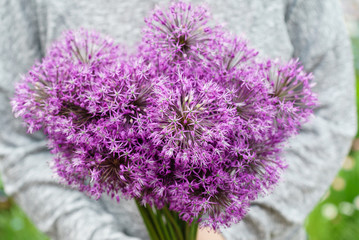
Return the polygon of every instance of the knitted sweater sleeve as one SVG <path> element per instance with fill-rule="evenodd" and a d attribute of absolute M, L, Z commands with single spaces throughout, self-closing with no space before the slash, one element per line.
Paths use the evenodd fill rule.
<path fill-rule="evenodd" d="M 224 230 L 223 234 L 227 240 L 236 239 L 254 240 L 259 239 L 267 240 L 272 239 L 305 239 L 305 232 L 303 227 L 304 219 L 313 208 L 330 184 L 349 150 L 351 143 L 356 131 L 355 86 L 350 43 L 342 17 L 340 2 L 336 0 L 315 1 L 301 0 L 288 1 L 286 18 L 287 30 L 293 46 L 293 57 L 300 59 L 306 70 L 314 74 L 316 83 L 315 90 L 318 94 L 320 106 L 315 110 L 315 118 L 302 129 L 301 133 L 292 140 L 284 155 L 289 165 L 283 176 L 283 181 L 278 185 L 273 194 L 254 202 L 247 217 L 243 221 L 236 225 Z"/>
<path fill-rule="evenodd" d="M 46 146 L 46 141 L 41 134 L 33 135 L 28 135 L 18 119 L 13 119 L 9 102 L 13 94 L 15 82 L 19 80 L 21 73 L 25 73 L 36 60 L 40 60 L 42 53 L 42 48 L 39 38 L 37 18 L 35 4 L 31 1 L 23 0 L 19 1 L 5 0 L 0 2 L 0 17 L 1 21 L 0 28 L 0 123 L 0 167 L 6 193 L 14 197 L 17 202 L 32 219 L 39 228 L 53 239 L 77 240 L 82 239 L 113 239 L 132 240 L 139 239 L 125 235 L 116 224 L 114 217 L 104 209 L 100 201 L 96 202 L 79 192 L 62 186 L 54 178 L 48 165 L 51 157 Z"/>

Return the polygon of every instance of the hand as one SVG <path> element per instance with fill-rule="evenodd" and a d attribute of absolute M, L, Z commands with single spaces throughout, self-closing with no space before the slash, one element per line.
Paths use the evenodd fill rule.
<path fill-rule="evenodd" d="M 210 229 L 206 228 L 202 229 L 198 229 L 197 236 L 197 240 L 225 240 L 223 236 L 220 233 Z"/>

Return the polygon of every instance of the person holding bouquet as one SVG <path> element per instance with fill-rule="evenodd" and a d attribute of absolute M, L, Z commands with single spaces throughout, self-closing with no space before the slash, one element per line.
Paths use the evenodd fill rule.
<path fill-rule="evenodd" d="M 355 132 L 355 113 L 350 46 L 342 21 L 337 1 L 318 2 L 294 1 L 265 3 L 264 1 L 240 1 L 233 7 L 231 3 L 221 4 L 209 1 L 215 19 L 228 23 L 227 28 L 238 34 L 245 33 L 251 45 L 255 46 L 263 57 L 279 58 L 287 61 L 296 56 L 303 63 L 305 70 L 314 73 L 319 102 L 315 120 L 304 126 L 301 134 L 294 140 L 285 155 L 289 166 L 283 181 L 271 196 L 253 202 L 248 216 L 239 223 L 223 230 L 222 234 L 225 239 L 300 239 L 304 237 L 301 225 L 304 218 L 314 205 L 331 181 L 327 176 L 334 176 L 340 165 L 340 159 L 346 155 Z M 2 106 L 4 128 L 1 133 L 1 168 L 7 194 L 13 194 L 19 203 L 41 229 L 55 239 L 126 239 L 147 238 L 146 232 L 133 203 L 125 200 L 116 203 L 104 196 L 97 202 L 74 190 L 63 187 L 54 180 L 46 163 L 52 158 L 47 151 L 46 142 L 41 134 L 30 136 L 25 134 L 25 130 L 11 116 L 11 108 L 7 102 L 13 91 L 13 85 L 19 73 L 24 73 L 33 63 L 35 59 L 40 59 L 52 43 L 64 30 L 82 27 L 93 28 L 106 34 L 110 34 L 117 40 L 131 47 L 139 40 L 141 22 L 146 12 L 154 7 L 153 2 L 128 2 L 116 3 L 111 1 L 101 4 L 95 1 L 86 4 L 79 1 L 75 3 L 13 2 L 4 2 L 1 14 L 4 18 L 1 54 L 2 97 L 6 103 Z"/>

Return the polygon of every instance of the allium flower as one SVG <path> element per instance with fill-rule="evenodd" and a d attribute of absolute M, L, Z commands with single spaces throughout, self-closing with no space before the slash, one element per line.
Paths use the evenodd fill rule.
<path fill-rule="evenodd" d="M 311 89 L 314 85 L 312 81 L 314 75 L 305 73 L 302 66 L 300 66 L 298 60 L 292 60 L 286 64 L 281 64 L 277 62 L 272 62 L 268 61 L 266 64 L 269 72 L 266 77 L 271 86 L 269 95 L 273 101 L 273 104 L 277 110 L 276 111 L 276 116 L 274 121 L 275 127 L 277 130 L 277 134 L 283 134 L 287 137 L 282 136 L 282 138 L 286 139 L 291 135 L 297 133 L 302 123 L 308 120 L 313 113 L 313 110 L 316 105 L 317 100 L 316 96 Z"/>
<path fill-rule="evenodd" d="M 155 141 L 161 141 L 165 148 L 187 148 L 193 146 L 201 146 L 204 144 L 210 144 L 214 138 L 223 137 L 223 128 L 228 127 L 232 127 L 233 123 L 230 116 L 234 114 L 234 109 L 228 108 L 225 100 L 228 98 L 226 90 L 208 79 L 197 79 L 190 73 L 181 72 L 165 79 L 163 83 L 154 90 L 158 97 L 158 105 L 154 106 L 159 110 L 155 117 L 157 117 L 152 125 L 154 131 L 153 133 Z M 222 138 L 215 140 L 225 145 L 226 139 Z M 157 140 L 158 134 L 163 139 Z"/>
<path fill-rule="evenodd" d="M 27 124 L 30 132 L 43 128 L 49 139 L 49 146 L 55 155 L 54 167 L 58 175 L 68 183 L 98 198 L 105 192 L 118 200 L 120 195 L 136 199 L 140 204 L 155 207 L 157 213 L 169 214 L 168 209 L 178 213 L 180 219 L 189 222 L 198 222 L 216 229 L 241 220 L 248 210 L 251 202 L 272 189 L 286 165 L 281 156 L 284 143 L 294 134 L 298 133 L 301 124 L 309 118 L 317 101 L 311 90 L 312 75 L 305 73 L 296 60 L 283 65 L 271 60 L 264 62 L 256 57 L 257 51 L 249 47 L 246 41 L 227 33 L 220 26 L 211 27 L 208 9 L 200 6 L 195 7 L 183 2 L 172 2 L 167 10 L 156 9 L 146 20 L 143 38 L 136 53 L 129 55 L 111 39 L 86 30 L 70 31 L 64 34 L 63 39 L 53 45 L 44 59 L 33 67 L 17 87 L 15 97 L 12 102 L 15 116 L 21 116 Z"/>
<path fill-rule="evenodd" d="M 259 53 L 254 49 L 249 48 L 247 43 L 244 39 L 234 36 L 229 35 L 224 39 L 228 39 L 224 43 L 221 50 L 223 51 L 220 61 L 221 68 L 224 73 L 230 72 L 234 70 L 238 70 L 242 67 L 248 67 L 248 61 L 250 61 Z"/>
<path fill-rule="evenodd" d="M 172 2 L 167 9 L 156 8 L 151 15 L 145 19 L 146 26 L 143 31 L 143 41 L 152 51 L 157 53 L 153 57 L 157 56 L 166 60 L 178 60 L 182 58 L 193 57 L 197 60 L 203 58 L 211 58 L 213 53 L 212 51 L 207 51 L 210 49 L 214 50 L 213 48 L 215 43 L 220 44 L 223 33 L 218 26 L 212 26 L 208 22 L 210 18 L 208 9 L 203 6 L 192 6 L 191 4 L 178 1 L 180 2 Z"/>
<path fill-rule="evenodd" d="M 145 114 L 145 110 L 152 87 L 147 78 L 151 75 L 149 66 L 140 59 L 134 59 L 126 58 L 125 52 L 108 37 L 103 37 L 94 32 L 81 30 L 77 32 L 69 31 L 64 34 L 63 39 L 53 45 L 41 63 L 36 64 L 33 68 L 24 78 L 22 84 L 18 85 L 16 92 L 17 96 L 13 101 L 13 110 L 17 116 L 22 116 L 28 125 L 29 131 L 44 129 L 49 138 L 52 151 L 56 155 L 55 162 L 55 168 L 58 174 L 70 184 L 78 185 L 80 189 L 87 191 L 98 197 L 105 191 L 117 195 L 121 188 L 126 188 L 131 177 L 130 168 L 136 164 L 131 162 L 131 153 L 141 147 L 143 142 L 142 138 L 147 134 Z"/>

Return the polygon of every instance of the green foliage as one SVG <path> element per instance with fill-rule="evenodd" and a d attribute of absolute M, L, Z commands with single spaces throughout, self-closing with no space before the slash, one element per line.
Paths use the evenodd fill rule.
<path fill-rule="evenodd" d="M 351 153 L 349 157 L 345 160 L 344 168 L 340 171 L 329 190 L 322 200 L 314 209 L 308 217 L 306 224 L 308 234 L 311 240 L 355 240 L 359 239 L 359 190 L 358 186 L 359 178 L 359 151 Z"/>
<path fill-rule="evenodd" d="M 47 240 L 48 238 L 35 227 L 27 217 L 23 211 L 17 206 L 11 198 L 5 195 L 2 184 L 0 179 L 0 239 L 9 240 Z"/>
<path fill-rule="evenodd" d="M 354 63 L 356 78 L 356 86 L 357 98 L 356 100 L 358 108 L 359 110 L 359 36 L 355 37 L 352 37 L 352 46 L 354 57 Z M 359 138 L 359 130 L 356 137 Z M 359 116 L 358 118 L 358 127 L 359 125 Z M 359 26 L 357 26 L 358 27 L 359 29 Z"/>
<path fill-rule="evenodd" d="M 328 192 L 309 215 L 306 222 L 306 227 L 310 240 L 359 240 L 359 180 L 359 150 L 353 150 L 345 162 L 343 167 L 338 174 Z M 356 75 L 357 88 L 357 105 L 359 109 L 359 36 L 352 38 L 352 46 L 355 60 L 354 63 Z M 359 130 L 356 137 L 359 138 Z"/>

